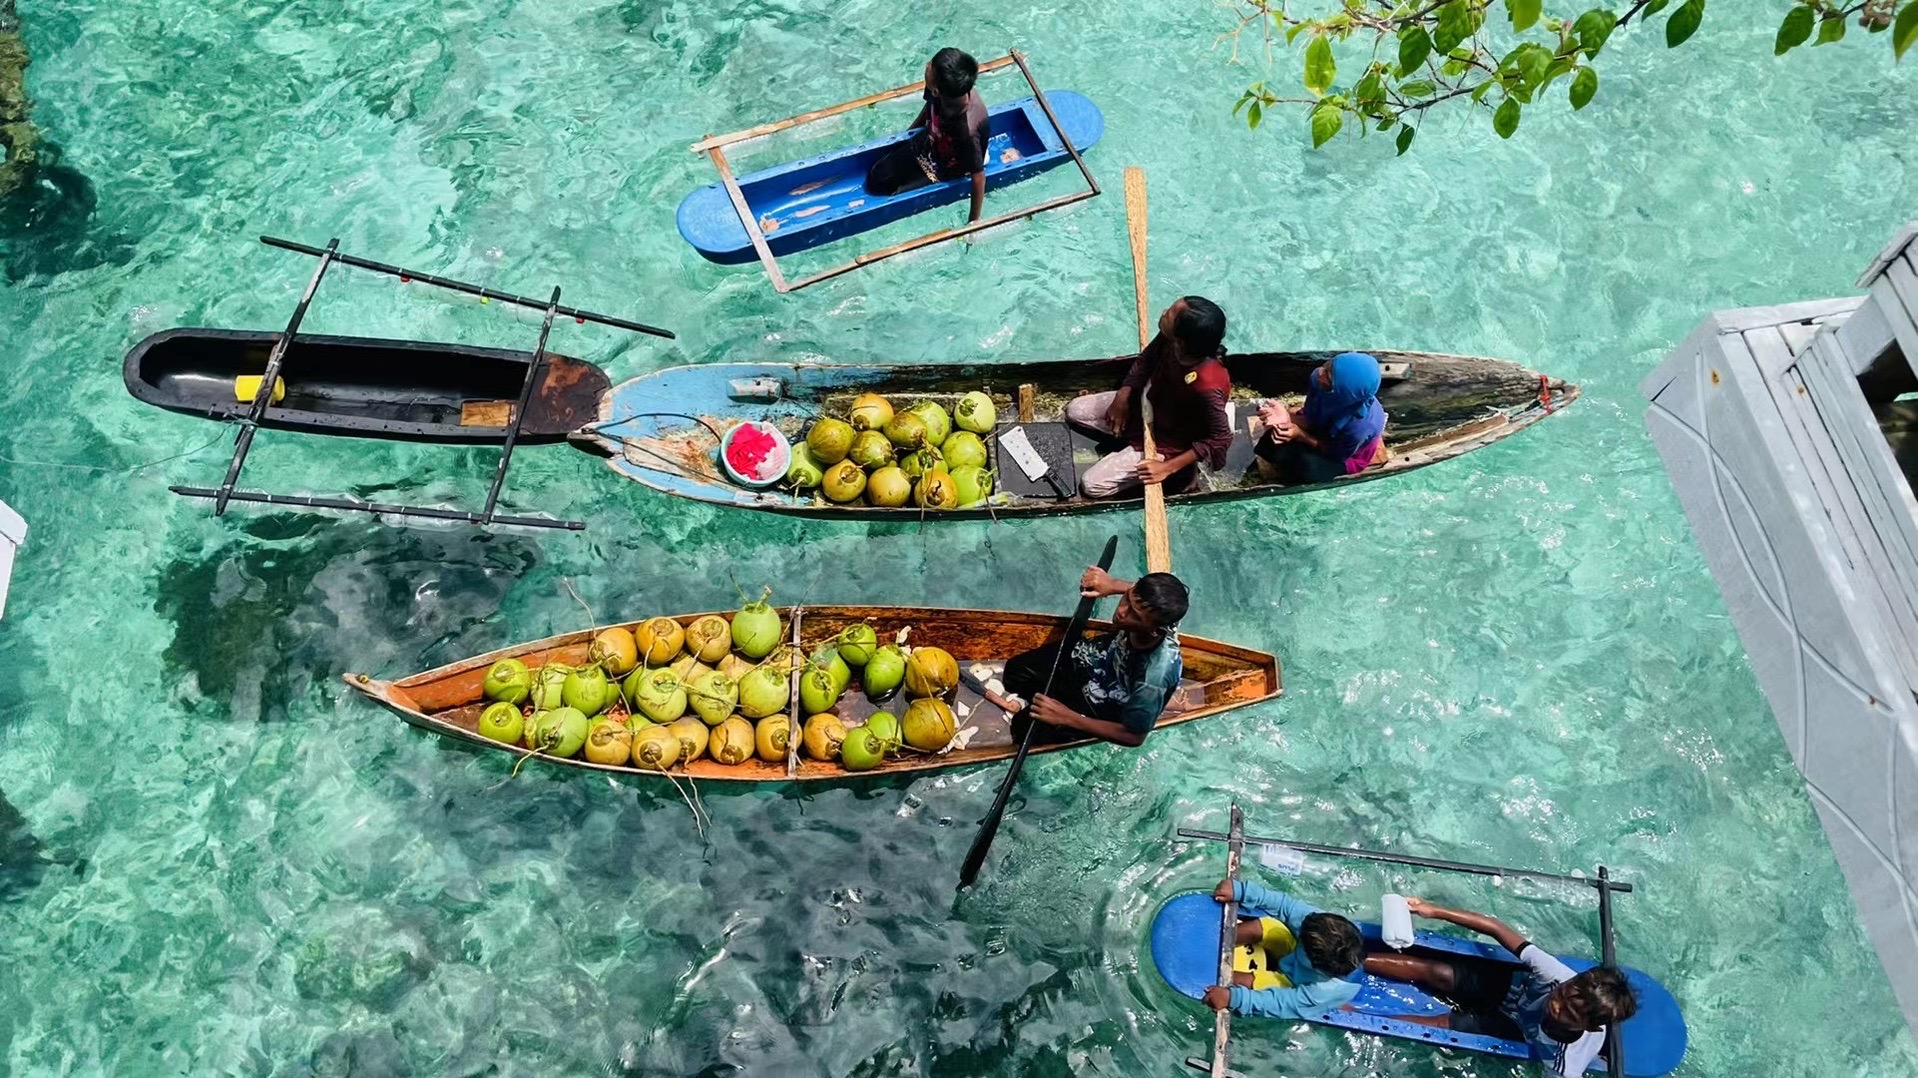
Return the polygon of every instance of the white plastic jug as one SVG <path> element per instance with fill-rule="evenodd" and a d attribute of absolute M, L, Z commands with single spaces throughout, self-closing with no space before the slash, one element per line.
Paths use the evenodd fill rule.
<path fill-rule="evenodd" d="M 1403 950 L 1414 943 L 1416 938 L 1406 897 L 1389 893 L 1382 896 L 1381 932 L 1383 943 L 1396 950 Z"/>

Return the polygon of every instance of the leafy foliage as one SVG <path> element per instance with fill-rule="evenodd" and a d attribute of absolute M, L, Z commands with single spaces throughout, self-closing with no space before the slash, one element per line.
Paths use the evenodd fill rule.
<path fill-rule="evenodd" d="M 1582 109 L 1598 94 L 1600 79 L 1594 63 L 1619 27 L 1663 16 L 1666 47 L 1675 48 L 1691 40 L 1704 22 L 1708 0 L 1630 0 L 1622 13 L 1601 5 L 1574 15 L 1547 11 L 1544 0 L 1236 0 L 1241 18 L 1234 39 L 1256 25 L 1269 45 L 1278 37 L 1294 48 L 1304 38 L 1302 83 L 1310 97 L 1283 96 L 1263 81 L 1248 88 L 1235 107 L 1255 129 L 1274 105 L 1304 106 L 1314 147 L 1322 146 L 1346 128 L 1364 134 L 1394 130 L 1398 154 L 1406 153 L 1427 110 L 1449 103 L 1488 110 L 1495 133 L 1508 139 L 1518 130 L 1525 109 L 1544 102 L 1555 83 L 1565 79 L 1571 108 Z M 1918 0 L 1791 0 L 1773 43 L 1775 54 L 1842 41 L 1852 24 L 1872 35 L 1888 31 L 1895 60 L 1918 43 Z M 1295 15 L 1287 4 L 1329 10 L 1319 15 Z"/>

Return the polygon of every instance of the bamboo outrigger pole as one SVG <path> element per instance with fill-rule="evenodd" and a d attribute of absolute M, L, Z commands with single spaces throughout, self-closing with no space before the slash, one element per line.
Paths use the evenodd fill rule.
<path fill-rule="evenodd" d="M 1147 257 L 1147 197 L 1144 171 L 1138 166 L 1128 166 L 1124 174 L 1128 229 L 1134 272 L 1135 298 L 1138 322 L 1139 346 L 1142 353 L 1152 338 L 1146 273 Z M 1162 482 L 1150 482 L 1144 487 L 1146 565 L 1149 572 L 1171 572 L 1171 559 L 1164 492 Z M 1140 398 L 1145 460 L 1152 461 L 1159 459 L 1152 427 L 1152 415 L 1148 386 Z"/>

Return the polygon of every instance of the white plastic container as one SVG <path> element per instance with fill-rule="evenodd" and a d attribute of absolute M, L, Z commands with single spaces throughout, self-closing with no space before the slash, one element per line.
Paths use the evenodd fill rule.
<path fill-rule="evenodd" d="M 1384 944 L 1396 950 L 1402 950 L 1412 945 L 1416 938 L 1407 900 L 1403 896 L 1389 893 L 1382 896 L 1381 934 Z"/>

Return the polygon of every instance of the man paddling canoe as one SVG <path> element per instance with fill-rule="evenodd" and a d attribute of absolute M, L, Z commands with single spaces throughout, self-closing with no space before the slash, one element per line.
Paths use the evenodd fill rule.
<path fill-rule="evenodd" d="M 1096 566 L 1087 568 L 1080 582 L 1082 597 L 1121 596 L 1111 619 L 1116 632 L 1076 642 L 1060 663 L 1058 643 L 1035 649 L 1009 659 L 1002 678 L 1010 696 L 988 695 L 988 700 L 1011 714 L 1014 741 L 1022 740 L 1027 724 L 1036 720 L 1042 725 L 1032 735 L 1035 745 L 1094 738 L 1131 748 L 1143 744 L 1179 685 L 1183 670 L 1176 626 L 1188 609 L 1188 591 L 1171 573 L 1150 573 L 1135 582 L 1119 580 Z"/>

